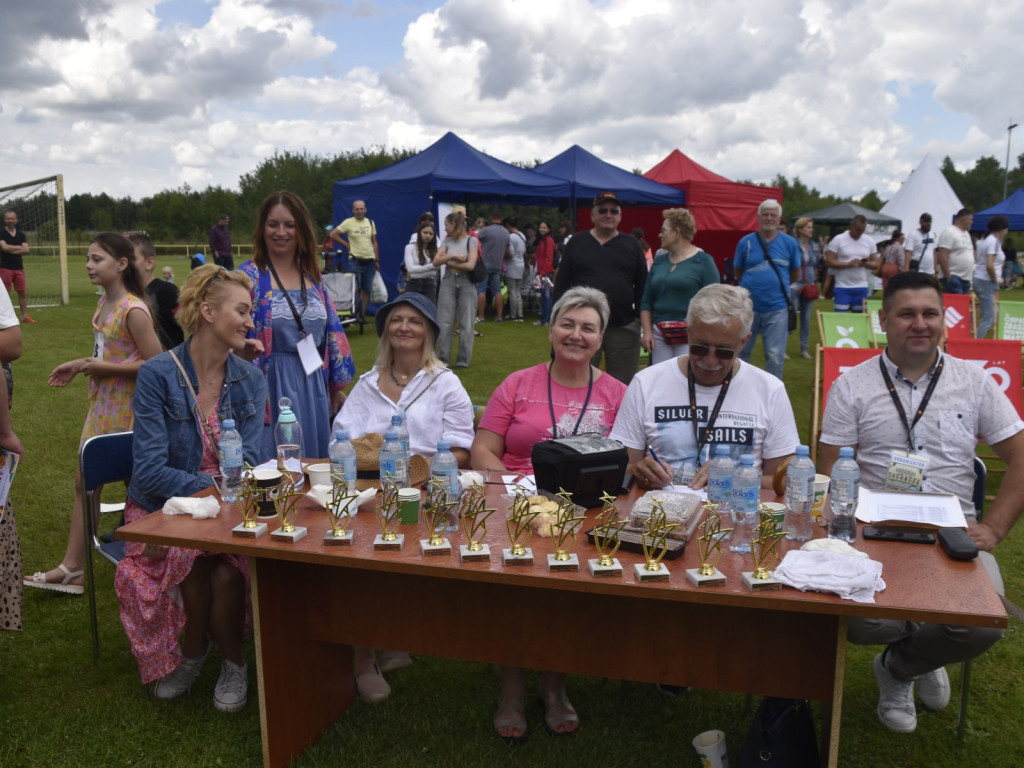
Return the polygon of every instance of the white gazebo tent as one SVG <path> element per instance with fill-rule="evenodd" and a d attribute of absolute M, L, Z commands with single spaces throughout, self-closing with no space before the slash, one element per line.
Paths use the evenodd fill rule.
<path fill-rule="evenodd" d="M 932 232 L 940 233 L 952 223 L 954 214 L 963 207 L 961 202 L 930 154 L 926 154 L 920 163 L 903 184 L 899 190 L 881 209 L 881 213 L 901 219 L 905 233 L 917 229 L 921 214 L 928 213 L 933 217 Z"/>

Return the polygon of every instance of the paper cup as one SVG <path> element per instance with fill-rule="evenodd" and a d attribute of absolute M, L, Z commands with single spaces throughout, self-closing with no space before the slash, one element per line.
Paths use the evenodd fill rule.
<path fill-rule="evenodd" d="M 777 525 L 781 527 L 784 526 L 786 508 L 784 503 L 778 502 L 765 502 L 764 506 L 768 508 L 771 512 L 776 521 Z"/>
<path fill-rule="evenodd" d="M 274 468 L 267 470 L 254 470 L 253 475 L 257 486 L 262 492 L 259 504 L 258 517 L 273 517 L 275 513 L 273 497 L 273 490 L 277 488 L 282 482 L 282 473 Z"/>
<path fill-rule="evenodd" d="M 398 492 L 399 514 L 402 524 L 414 524 L 418 523 L 418 517 L 420 498 L 420 491 L 416 488 L 401 488 Z"/>
<path fill-rule="evenodd" d="M 331 478 L 330 471 L 332 466 L 328 463 L 307 464 L 306 469 L 310 482 L 310 486 L 321 485 L 331 485 Z"/>
<path fill-rule="evenodd" d="M 821 474 L 816 474 L 814 488 L 814 501 L 812 507 L 811 514 L 813 518 L 819 518 L 822 514 L 826 497 L 828 492 L 830 480 L 828 476 Z"/>
<path fill-rule="evenodd" d="M 700 760 L 700 768 L 725 768 L 729 766 L 724 732 L 720 730 L 711 730 L 702 733 L 693 739 L 693 745 Z"/>

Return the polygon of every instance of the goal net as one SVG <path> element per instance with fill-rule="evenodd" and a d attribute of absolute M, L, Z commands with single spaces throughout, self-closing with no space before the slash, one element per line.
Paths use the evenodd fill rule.
<path fill-rule="evenodd" d="M 19 227 L 25 232 L 30 252 L 23 257 L 26 279 L 27 300 L 29 307 L 53 306 L 69 302 L 63 185 L 62 175 L 0 187 L 0 212 L 12 210 L 17 214 Z M 17 310 L 17 297 L 12 293 L 12 302 Z"/>

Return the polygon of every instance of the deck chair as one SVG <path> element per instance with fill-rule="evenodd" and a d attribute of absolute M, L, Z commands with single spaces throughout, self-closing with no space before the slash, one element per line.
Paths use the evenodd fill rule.
<path fill-rule="evenodd" d="M 364 332 L 365 319 L 362 315 L 361 305 L 356 274 L 348 272 L 334 272 L 322 274 L 322 281 L 338 314 L 339 319 L 343 327 L 356 323 L 359 325 L 360 335 Z"/>
<path fill-rule="evenodd" d="M 948 339 L 967 338 L 973 338 L 972 330 L 974 326 L 974 310 L 970 295 L 962 294 L 943 294 L 943 302 L 945 313 L 946 334 Z"/>
<path fill-rule="evenodd" d="M 956 737 L 958 742 L 962 742 L 965 729 L 972 663 L 972 658 L 961 663 L 960 703 Z M 981 521 L 983 514 L 986 490 L 987 476 L 986 464 L 976 456 L 974 460 L 975 480 L 973 495 L 973 502 L 975 507 L 977 520 Z"/>
<path fill-rule="evenodd" d="M 996 339 L 1018 341 L 1024 340 L 1024 302 L 1010 301 L 1000 301 L 998 306 L 999 312 L 998 321 L 996 326 L 997 332 Z"/>
<path fill-rule="evenodd" d="M 881 353 L 881 349 L 849 347 L 845 348 L 823 347 L 819 344 L 816 348 L 814 386 L 809 435 L 812 458 L 816 462 L 823 413 L 831 387 L 842 373 L 868 359 Z"/>
<path fill-rule="evenodd" d="M 86 440 L 81 449 L 79 459 L 82 482 L 85 495 L 83 509 L 86 538 L 86 582 L 88 591 L 94 663 L 99 663 L 99 645 L 93 555 L 94 550 L 116 566 L 125 555 L 126 543 L 122 541 L 103 542 L 97 531 L 100 511 L 100 500 L 103 488 L 108 483 L 122 481 L 127 482 L 131 477 L 133 465 L 133 432 L 119 433 L 95 436 Z"/>
<path fill-rule="evenodd" d="M 863 313 L 845 313 L 825 312 L 817 311 L 820 336 L 825 347 L 840 348 L 870 348 L 876 346 L 870 317 Z"/>
<path fill-rule="evenodd" d="M 877 346 L 882 347 L 887 344 L 887 334 L 882 330 L 880 322 L 879 311 L 882 307 L 882 301 L 879 299 L 865 299 L 865 313 L 870 317 L 874 338 Z"/>

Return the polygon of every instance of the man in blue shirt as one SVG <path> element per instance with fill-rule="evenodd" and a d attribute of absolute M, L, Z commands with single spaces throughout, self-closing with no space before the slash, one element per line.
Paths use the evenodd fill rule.
<path fill-rule="evenodd" d="M 758 334 L 762 335 L 765 360 L 764 370 L 782 380 L 788 329 L 789 285 L 797 279 L 801 265 L 801 253 L 797 239 L 779 231 L 782 209 L 777 200 L 767 199 L 758 206 L 758 214 L 761 230 L 743 237 L 737 245 L 734 261 L 734 271 L 740 286 L 748 290 L 754 305 L 754 320 L 750 336 L 739 356 L 748 363 Z"/>

